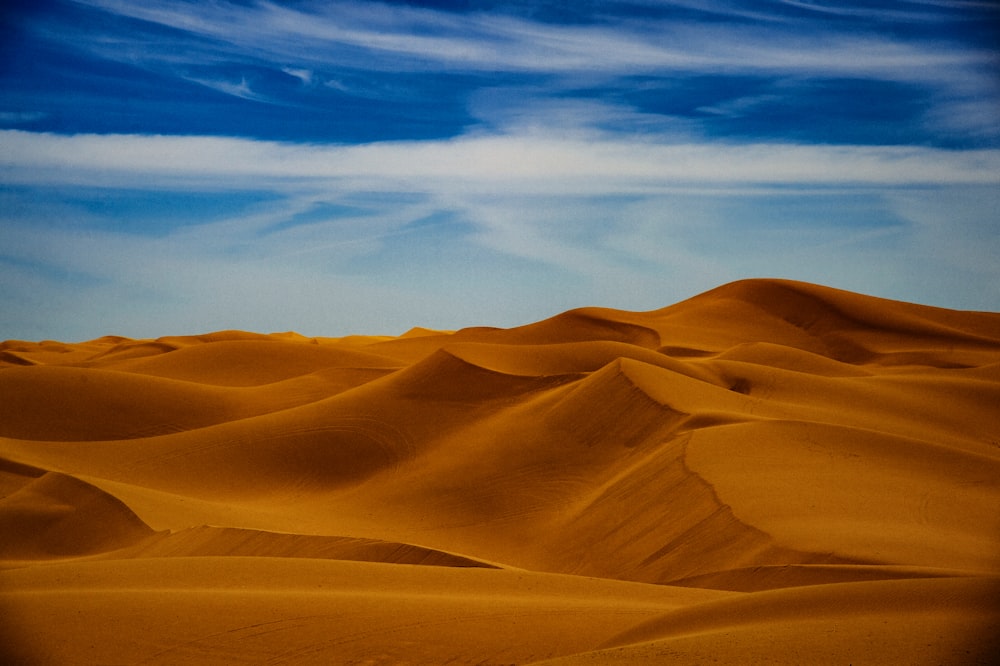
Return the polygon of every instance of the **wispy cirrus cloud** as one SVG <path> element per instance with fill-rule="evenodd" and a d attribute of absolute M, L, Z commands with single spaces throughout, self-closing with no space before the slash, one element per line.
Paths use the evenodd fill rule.
<path fill-rule="evenodd" d="M 997 63 L 994 53 L 948 42 L 947 35 L 906 39 L 864 28 L 864 24 L 842 25 L 825 20 L 831 14 L 923 24 L 941 20 L 941 14 L 914 4 L 906 13 L 810 3 L 786 3 L 809 11 L 795 16 L 773 11 L 748 11 L 739 4 L 685 3 L 715 15 L 712 22 L 691 16 L 678 20 L 666 12 L 673 3 L 661 3 L 665 13 L 636 19 L 624 14 L 614 18 L 609 13 L 592 22 L 567 24 L 540 22 L 516 16 L 474 11 L 461 14 L 404 5 L 350 2 L 309 3 L 287 6 L 261 1 L 248 6 L 216 3 L 154 1 L 135 4 L 118 0 L 75 0 L 116 15 L 129 17 L 212 40 L 221 56 L 240 54 L 269 61 L 282 59 L 358 65 L 363 57 L 365 68 L 465 70 L 564 73 L 580 71 L 612 73 L 671 70 L 704 72 L 716 70 L 773 71 L 835 75 L 941 78 L 957 66 L 989 66 Z M 759 21 L 751 28 L 744 22 L 749 16 Z"/>
<path fill-rule="evenodd" d="M 153 187 L 212 193 L 221 199 L 250 191 L 274 195 L 221 219 L 166 227 L 158 235 L 138 235 L 127 227 L 94 232 L 94 220 L 67 229 L 40 227 L 7 215 L 8 257 L 16 256 L 22 265 L 46 265 L 109 287 L 94 293 L 155 294 L 157 302 L 174 299 L 178 317 L 187 300 L 201 302 L 198 284 L 231 294 L 231 306 L 213 300 L 213 316 L 245 321 L 242 303 L 253 284 L 261 294 L 299 279 L 330 288 L 323 302 L 347 308 L 336 295 L 348 283 L 366 294 L 392 288 L 409 298 L 407 307 L 393 306 L 394 319 L 378 309 L 354 312 L 355 330 L 377 331 L 376 322 L 404 328 L 414 324 L 412 304 L 434 301 L 435 313 L 448 310 L 438 299 L 453 291 L 454 270 L 466 276 L 459 283 L 503 291 L 501 274 L 533 275 L 554 290 L 533 313 L 602 301 L 642 310 L 740 275 L 785 273 L 860 289 L 872 279 L 901 298 L 918 288 L 954 303 L 969 281 L 998 272 L 989 262 L 966 266 L 960 258 L 963 246 L 976 257 L 989 245 L 990 201 L 983 193 L 998 189 L 1000 150 L 954 151 L 920 147 L 808 146 L 792 144 L 650 144 L 595 135 L 545 140 L 534 135 L 476 136 L 433 142 L 404 142 L 349 146 L 286 144 L 220 137 L 62 136 L 11 131 L 0 133 L 2 175 L 28 188 L 77 187 L 89 192 L 103 183 L 140 190 Z M 445 322 L 512 324 L 530 319 L 525 301 L 512 295 L 509 304 L 493 300 L 463 307 L 471 319 Z M 923 276 L 906 258 L 951 248 L 933 272 Z M 955 224 L 969 224 L 979 232 L 950 235 Z M 301 315 L 307 325 L 321 330 L 321 316 Z M 1000 297 L 984 290 L 963 303 Z M 947 213 L 931 201 L 950 201 Z M 433 298 L 418 292 L 433 283 Z"/>
<path fill-rule="evenodd" d="M 760 140 L 782 134 L 792 119 L 802 142 L 840 143 L 877 142 L 969 146 L 1000 138 L 1000 95 L 997 72 L 1000 61 L 987 25 L 997 22 L 997 11 L 977 4 L 901 3 L 899 11 L 876 10 L 862 3 L 777 3 L 721 2 L 609 3 L 599 12 L 569 9 L 571 21 L 543 20 L 529 11 L 499 12 L 490 7 L 459 12 L 393 3 L 344 1 L 306 3 L 73 0 L 87 20 L 27 18 L 26 31 L 55 48 L 84 58 L 65 84 L 66 106 L 54 110 L 40 130 L 107 133 L 108 108 L 71 118 L 69 97 L 92 96 L 88 78 L 104 79 L 108 62 L 128 68 L 137 85 L 134 105 L 133 132 L 184 134 L 182 127 L 199 127 L 198 133 L 292 140 L 348 142 L 461 135 L 490 113 L 481 91 L 498 90 L 491 102 L 536 113 L 573 99 L 606 107 L 609 99 L 652 120 L 685 121 L 700 134 Z M 976 106 L 978 113 L 963 122 L 946 122 L 956 111 Z M 146 87 L 142 76 L 160 78 L 166 86 Z M 208 91 L 233 98 L 228 107 Z M 190 83 L 204 87 L 202 94 L 189 90 Z"/>
<path fill-rule="evenodd" d="M 267 101 L 265 97 L 257 94 L 252 90 L 246 78 L 242 77 L 238 83 L 233 81 L 204 79 L 192 77 L 185 77 L 190 81 L 225 94 L 244 99 L 255 101 Z"/>

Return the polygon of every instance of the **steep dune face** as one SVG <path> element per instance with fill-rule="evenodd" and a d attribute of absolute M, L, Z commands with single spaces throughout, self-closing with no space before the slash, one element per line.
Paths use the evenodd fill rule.
<path fill-rule="evenodd" d="M 39 560 L 101 553 L 136 544 L 152 536 L 154 532 L 118 499 L 72 476 L 0 461 L 0 479 L 4 493 L 0 501 L 0 531 L 5 537 L 0 543 L 0 559 L 17 560 Z"/>
<path fill-rule="evenodd" d="M 1000 314 L 952 311 L 889 301 L 787 280 L 751 280 L 728 285 L 651 313 L 587 307 L 514 329 L 416 330 L 399 337 L 311 338 L 232 331 L 146 340 L 109 337 L 78 344 L 12 341 L 0 344 L 0 561 L 9 627 L 0 630 L 22 660 L 73 662 L 142 660 L 197 663 L 239 659 L 244 628 L 267 622 L 282 629 L 246 657 L 322 664 L 373 656 L 420 661 L 532 661 L 560 657 L 596 664 L 611 658 L 650 664 L 672 653 L 698 661 L 719 641 L 733 640 L 729 661 L 891 660 L 893 653 L 928 662 L 974 663 L 986 652 L 976 647 L 997 623 L 1000 525 Z M 82 601 L 74 580 L 94 575 L 92 586 L 152 622 L 152 637 L 88 652 L 76 642 L 122 613 L 89 597 L 93 619 L 68 631 L 69 647 L 49 654 L 37 638 L 59 633 L 39 625 Z M 262 610 L 200 635 L 198 608 L 230 608 L 246 595 Z M 237 583 L 214 591 L 201 582 L 230 568 L 276 576 L 239 593 Z M 517 636 L 517 618 L 533 623 L 532 639 L 513 652 L 498 638 Z M 364 588 L 346 591 L 342 570 L 373 575 Z M 172 575 L 155 590 L 142 577 L 142 565 Z M 299 607 L 319 609 L 305 625 L 284 624 Z M 306 594 L 307 572 L 320 572 L 331 585 Z M 934 649 L 910 640 L 908 626 L 923 627 Z M 482 596 L 469 597 L 469 569 L 476 569 Z M 192 617 L 160 625 L 155 617 L 177 617 L 181 607 Z M 327 636 L 304 651 L 300 642 Z M 951 602 L 934 604 L 935 590 Z"/>

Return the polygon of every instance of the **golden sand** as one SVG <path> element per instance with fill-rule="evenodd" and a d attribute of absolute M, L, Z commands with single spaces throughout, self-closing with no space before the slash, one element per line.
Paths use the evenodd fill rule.
<path fill-rule="evenodd" d="M 735 282 L 661 310 L 640 313 L 588 307 L 513 329 L 413 330 L 399 337 L 318 338 L 233 331 L 145 340 L 106 337 L 83 343 L 6 341 L 0 345 L 0 662 L 22 664 L 193 664 L 693 663 L 992 664 L 1000 642 L 1000 314 L 954 311 L 889 301 L 788 280 Z"/>

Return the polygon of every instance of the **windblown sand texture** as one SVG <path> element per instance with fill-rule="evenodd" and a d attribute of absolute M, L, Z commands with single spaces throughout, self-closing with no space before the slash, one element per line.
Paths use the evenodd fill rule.
<path fill-rule="evenodd" d="M 514 329 L 473 328 L 450 333 L 416 329 L 400 337 L 310 338 L 237 332 L 143 340 L 108 337 L 80 344 L 5 342 L 0 348 L 0 662 L 31 664 L 158 664 L 605 663 L 994 664 L 1000 631 L 1000 314 L 961 312 L 906 304 L 790 281 L 752 280 L 730 284 L 661 310 L 639 313 L 587 307 Z"/>

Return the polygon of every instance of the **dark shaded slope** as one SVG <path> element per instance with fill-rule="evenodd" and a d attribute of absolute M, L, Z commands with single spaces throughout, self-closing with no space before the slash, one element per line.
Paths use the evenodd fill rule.
<path fill-rule="evenodd" d="M 154 535 L 154 531 L 141 520 L 120 500 L 89 484 L 71 476 L 18 464 L 0 459 L 0 480 L 3 493 L 0 502 L 0 559 L 29 560 L 86 555 L 108 551 L 136 544 Z"/>

